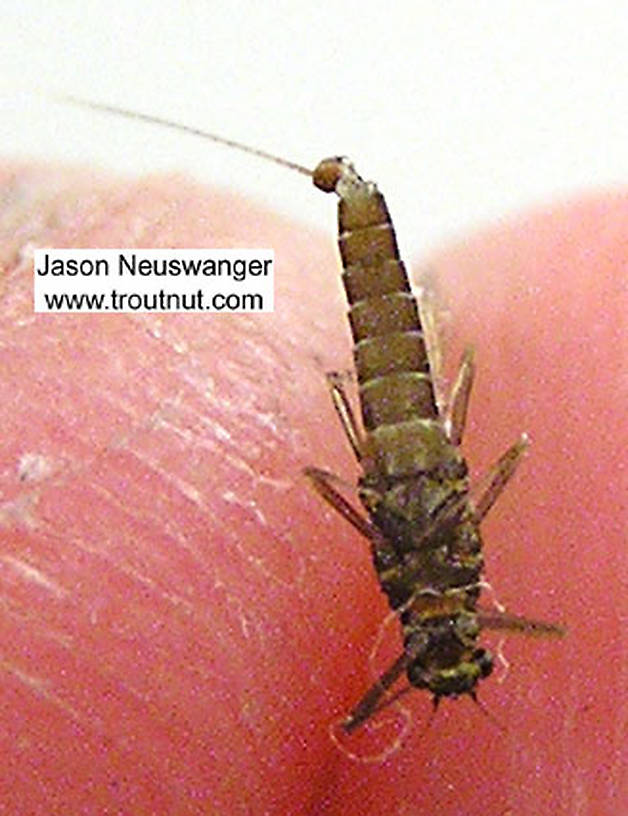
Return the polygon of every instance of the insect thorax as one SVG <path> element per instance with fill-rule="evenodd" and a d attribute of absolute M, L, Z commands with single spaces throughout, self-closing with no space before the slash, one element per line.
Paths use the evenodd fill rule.
<path fill-rule="evenodd" d="M 438 421 L 416 420 L 392 426 L 382 426 L 368 435 L 373 468 L 367 468 L 360 482 L 360 497 L 372 520 L 382 535 L 381 541 L 373 547 L 373 559 L 380 583 L 392 608 L 400 611 L 406 650 L 416 655 L 407 670 L 409 682 L 417 687 L 429 689 L 437 697 L 455 695 L 472 691 L 480 678 L 487 676 L 493 667 L 490 655 L 477 647 L 479 627 L 475 610 L 483 564 L 480 533 L 467 497 L 468 489 L 467 467 L 458 448 L 449 444 Z"/>

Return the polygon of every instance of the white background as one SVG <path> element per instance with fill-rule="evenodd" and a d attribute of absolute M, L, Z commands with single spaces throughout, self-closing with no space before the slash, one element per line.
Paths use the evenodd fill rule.
<path fill-rule="evenodd" d="M 31 95 L 32 90 L 70 94 L 168 117 L 252 143 L 310 166 L 328 154 L 349 154 L 363 176 L 376 180 L 387 196 L 403 249 L 416 254 L 469 230 L 524 209 L 625 182 L 628 165 L 628 3 L 600 2 L 417 0 L 413 2 L 306 2 L 295 0 L 226 3 L 201 0 L 182 2 L 51 0 L 45 3 L 4 0 L 2 11 L 2 68 L 0 82 L 0 155 L 80 161 L 135 173 L 188 169 L 198 179 L 245 191 L 279 209 L 331 228 L 336 220 L 328 198 L 310 188 L 306 179 L 193 139 L 88 111 L 76 111 Z"/>

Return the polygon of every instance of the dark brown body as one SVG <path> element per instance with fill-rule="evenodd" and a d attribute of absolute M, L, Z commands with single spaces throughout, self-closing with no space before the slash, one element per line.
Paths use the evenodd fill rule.
<path fill-rule="evenodd" d="M 310 467 L 308 474 L 321 494 L 371 541 L 372 558 L 382 588 L 403 623 L 404 653 L 361 700 L 344 724 L 347 731 L 354 730 L 383 705 L 386 692 L 405 670 L 410 685 L 430 690 L 436 704 L 441 697 L 467 693 L 474 697 L 477 682 L 492 671 L 492 656 L 477 644 L 482 627 L 538 634 L 562 634 L 560 627 L 478 609 L 483 561 L 479 524 L 511 476 L 527 444 L 523 437 L 497 462 L 476 502 L 470 500 L 467 467 L 459 449 L 473 374 L 471 354 L 464 356 L 448 407 L 439 411 L 419 310 L 398 252 L 395 235 L 384 198 L 373 183 L 363 181 L 346 159 L 333 158 L 322 161 L 312 174 L 315 186 L 339 196 L 339 245 L 353 341 L 362 423 L 356 423 L 347 396 L 337 378 L 331 377 L 332 398 L 362 469 L 359 485 L 359 496 L 370 520 L 361 519 L 333 486 L 333 475 Z"/>
<path fill-rule="evenodd" d="M 428 689 L 438 696 L 472 691 L 478 679 L 491 671 L 490 655 L 476 646 L 479 629 L 475 612 L 483 563 L 480 534 L 468 499 L 467 467 L 458 448 L 449 440 L 443 419 L 439 415 L 417 303 L 411 292 L 406 272 L 398 253 L 395 234 L 384 198 L 374 185 L 360 180 L 349 164 L 341 163 L 335 189 L 339 196 L 339 245 L 344 270 L 343 281 L 347 295 L 364 432 L 361 455 L 360 499 L 383 538 L 373 546 L 373 560 L 381 584 L 393 609 L 400 610 L 406 648 L 414 655 L 406 670 L 411 684 Z"/>

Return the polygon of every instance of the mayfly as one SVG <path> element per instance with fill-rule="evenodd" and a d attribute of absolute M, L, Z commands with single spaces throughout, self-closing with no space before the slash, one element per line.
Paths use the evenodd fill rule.
<path fill-rule="evenodd" d="M 441 699 L 465 694 L 476 700 L 476 685 L 493 671 L 493 656 L 478 643 L 481 629 L 545 636 L 565 634 L 561 626 L 482 608 L 478 602 L 482 586 L 483 560 L 480 524 L 514 473 L 528 444 L 525 435 L 508 449 L 472 492 L 470 488 L 467 466 L 460 449 L 474 373 L 473 354 L 465 351 L 447 405 L 438 400 L 418 304 L 412 293 L 385 201 L 375 184 L 361 179 L 348 159 L 336 157 L 323 160 L 313 170 L 226 138 L 156 117 L 66 97 L 67 102 L 184 131 L 257 156 L 311 177 L 316 188 L 338 195 L 339 245 L 353 341 L 361 418 L 358 424 L 341 376 L 328 374 L 331 397 L 349 444 L 361 468 L 357 493 L 367 516 L 360 514 L 338 489 L 339 477 L 313 466 L 304 471 L 318 493 L 368 540 L 379 583 L 402 624 L 403 652 L 362 697 L 342 724 L 345 732 L 353 732 L 396 697 L 413 687 L 431 692 L 435 708 Z M 405 672 L 409 684 L 395 695 L 391 690 Z"/>

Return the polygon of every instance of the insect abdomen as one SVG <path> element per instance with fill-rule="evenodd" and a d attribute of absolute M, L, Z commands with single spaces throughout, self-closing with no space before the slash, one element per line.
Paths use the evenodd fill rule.
<path fill-rule="evenodd" d="M 343 280 L 349 304 L 349 317 L 354 343 L 354 356 L 359 387 L 363 425 L 371 441 L 372 468 L 380 474 L 396 477 L 427 470 L 442 459 L 447 441 L 440 425 L 426 346 L 424 340 L 417 303 L 411 291 L 405 268 L 399 256 L 395 234 L 384 198 L 373 183 L 363 181 L 345 159 L 328 159 L 320 163 L 314 174 L 314 184 L 326 191 L 335 191 L 339 196 L 339 246 L 344 270 Z"/>

